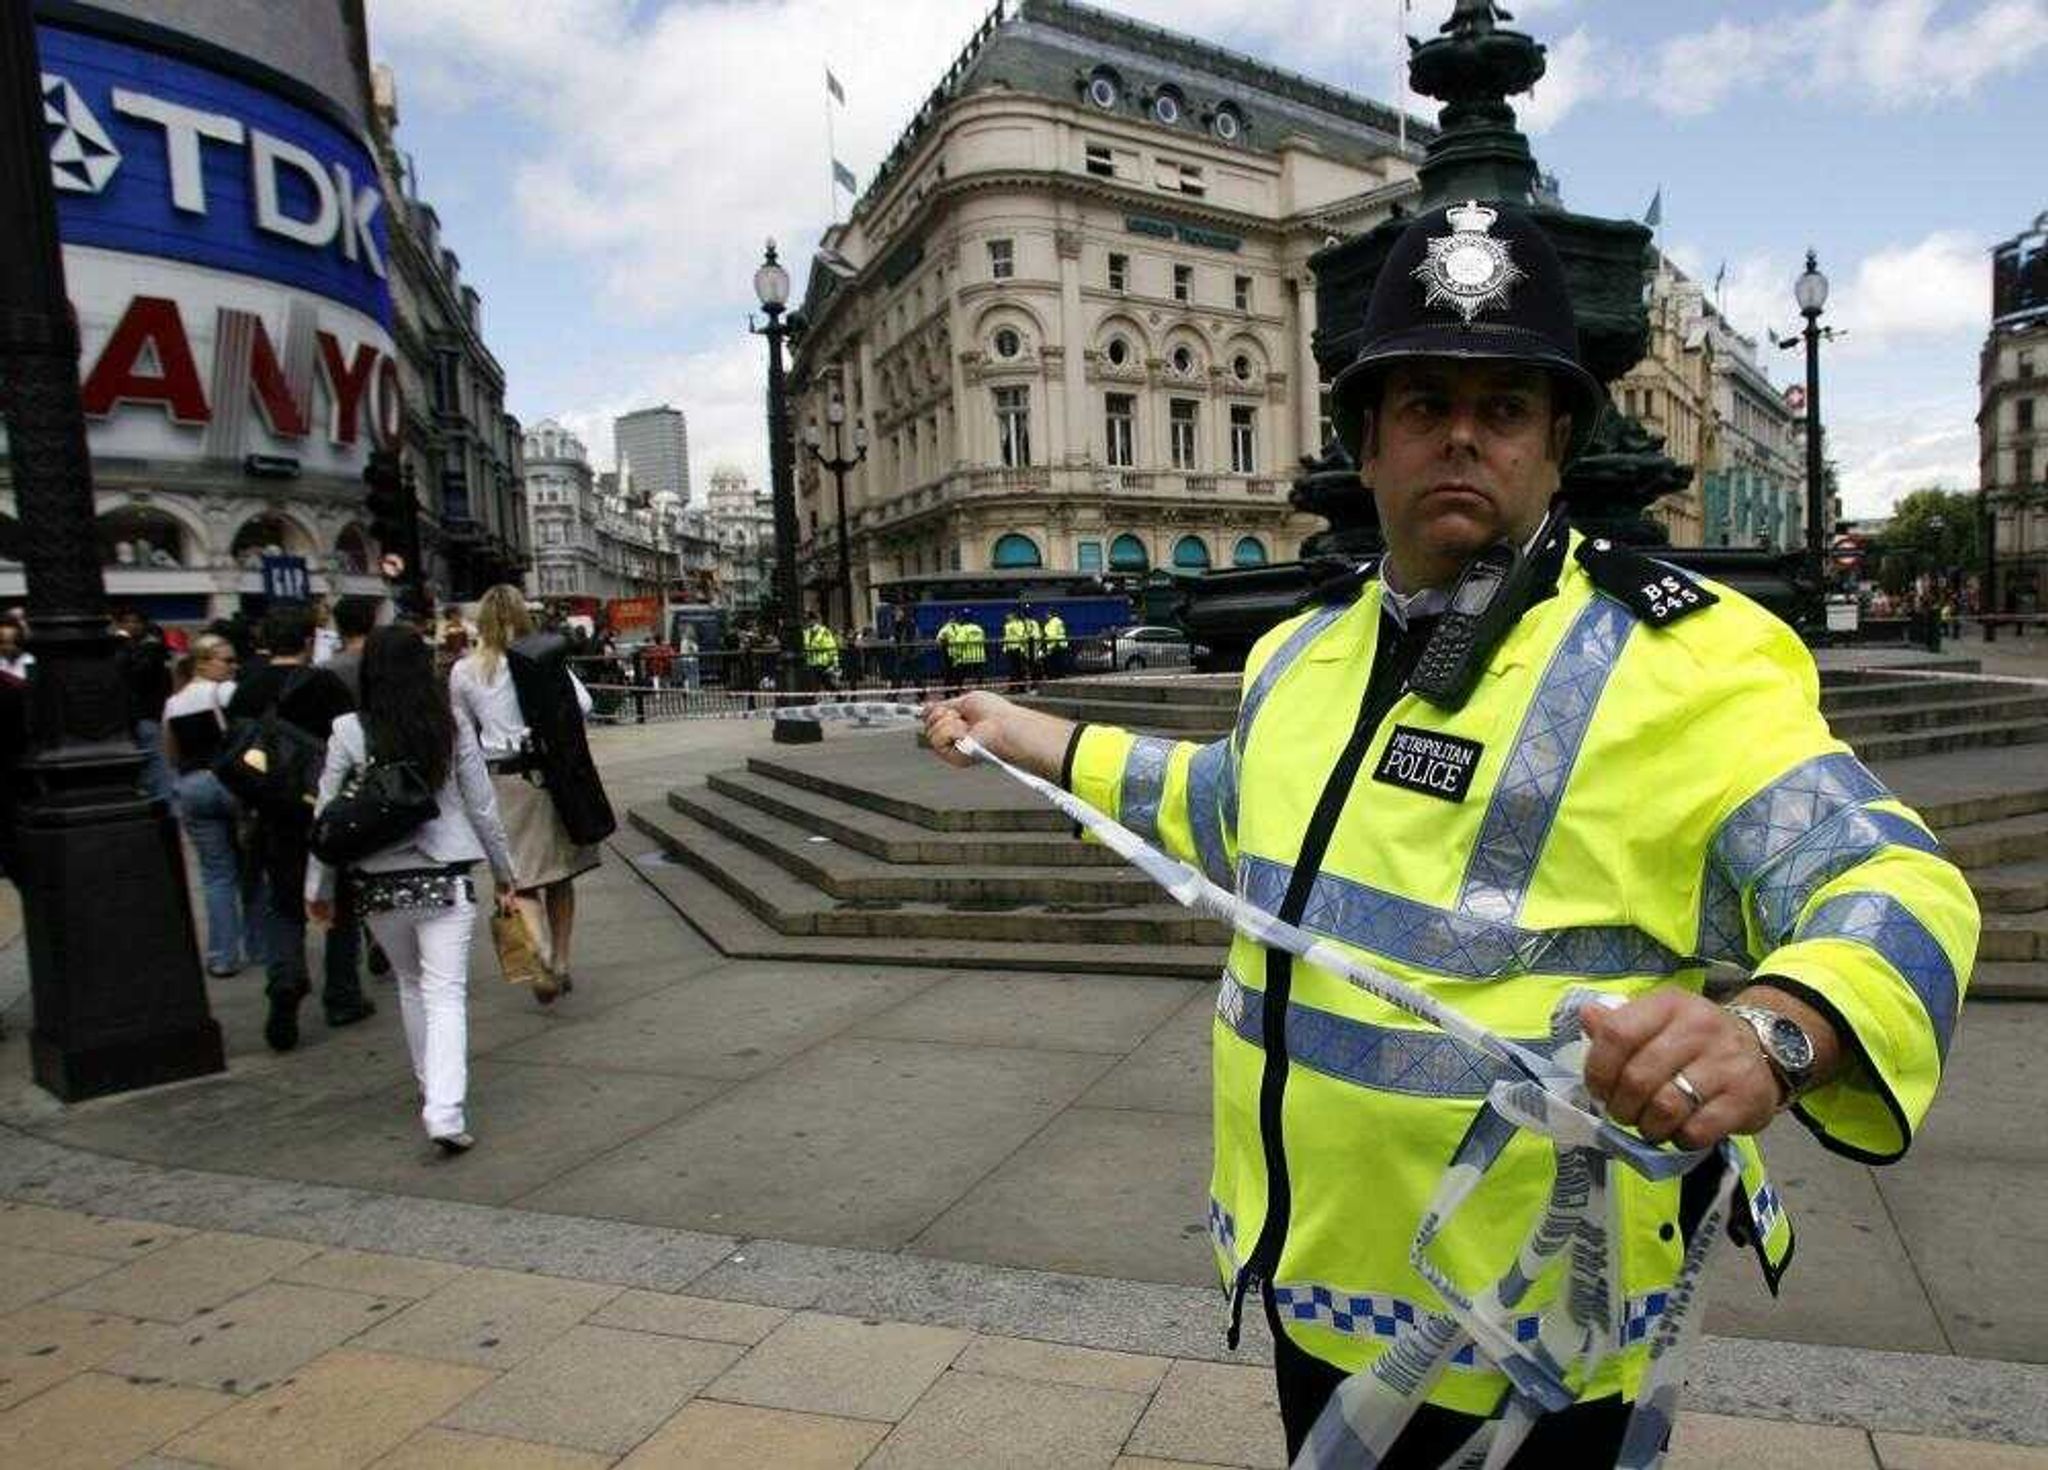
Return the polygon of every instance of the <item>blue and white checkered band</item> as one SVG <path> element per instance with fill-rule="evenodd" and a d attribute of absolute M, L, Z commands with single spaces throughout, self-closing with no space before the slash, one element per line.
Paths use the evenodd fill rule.
<path fill-rule="evenodd" d="M 1473 201 L 1446 211 L 1453 234 L 1428 240 L 1426 257 L 1412 274 L 1425 286 L 1425 310 L 1448 305 L 1469 325 L 1484 311 L 1506 309 L 1512 288 L 1526 276 L 1513 259 L 1508 244 L 1489 233 L 1499 213 Z"/>

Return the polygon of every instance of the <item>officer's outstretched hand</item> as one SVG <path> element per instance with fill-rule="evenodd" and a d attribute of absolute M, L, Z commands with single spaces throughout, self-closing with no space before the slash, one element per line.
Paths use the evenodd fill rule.
<path fill-rule="evenodd" d="M 973 764 L 973 759 L 953 748 L 960 738 L 967 735 L 987 751 L 1046 779 L 1058 780 L 1074 725 L 1062 718 L 1027 709 L 986 691 L 974 691 L 957 698 L 925 705 L 923 712 L 925 740 L 941 758 L 958 767 Z"/>
<path fill-rule="evenodd" d="M 1779 1108 L 1780 1085 L 1749 1026 L 1702 996 L 1669 986 L 1610 1010 L 1589 1005 L 1580 1013 L 1590 1043 L 1584 1071 L 1588 1087 L 1614 1121 L 1634 1128 L 1650 1142 L 1673 1141 L 1691 1150 L 1709 1147 L 1731 1135 L 1761 1132 Z"/>

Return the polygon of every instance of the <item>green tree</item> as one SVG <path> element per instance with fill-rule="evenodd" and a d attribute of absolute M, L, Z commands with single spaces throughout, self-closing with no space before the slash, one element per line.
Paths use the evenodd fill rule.
<path fill-rule="evenodd" d="M 1930 487 L 1908 493 L 1897 502 L 1890 521 L 1872 548 L 1880 567 L 1899 581 L 1898 591 L 1924 573 L 1944 578 L 1957 571 L 1967 576 L 1981 568 L 1982 540 L 1977 495 Z"/>

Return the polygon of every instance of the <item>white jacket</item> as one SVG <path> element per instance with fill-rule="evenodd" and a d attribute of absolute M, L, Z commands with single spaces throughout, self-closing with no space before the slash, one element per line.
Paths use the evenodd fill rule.
<path fill-rule="evenodd" d="M 439 813 L 398 843 L 378 851 L 351 866 L 364 871 L 390 871 L 464 864 L 487 858 L 501 886 L 513 882 L 513 861 L 482 752 L 466 720 L 457 719 L 454 757 L 449 775 L 436 794 Z M 358 714 L 340 715 L 333 724 L 316 800 L 315 815 L 336 797 L 352 773 L 367 766 L 366 737 Z M 334 870 L 316 857 L 308 860 L 305 897 L 310 901 L 331 899 L 334 888 Z"/>

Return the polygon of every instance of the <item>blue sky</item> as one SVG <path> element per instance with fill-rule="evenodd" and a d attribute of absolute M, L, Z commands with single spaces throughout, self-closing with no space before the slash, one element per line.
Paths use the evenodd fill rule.
<path fill-rule="evenodd" d="M 496 0 L 371 0 L 373 53 L 398 76 L 400 139 L 485 305 L 486 336 L 508 371 L 508 407 L 528 423 L 556 415 L 583 433 L 601 467 L 610 465 L 609 417 L 631 407 L 667 400 L 690 415 L 695 478 L 725 460 L 759 474 L 765 461 L 760 345 L 744 333 L 752 267 L 770 233 L 801 261 L 828 210 L 822 70 L 829 63 L 849 93 L 837 123 L 839 155 L 864 179 L 984 13 L 976 0 L 527 0 L 515 11 Z M 1931 483 L 1976 487 L 1976 359 L 1989 309 L 1988 249 L 2048 208 L 2040 95 L 2048 73 L 2048 0 L 1508 0 L 1518 22 L 1551 46 L 1551 72 L 1523 112 L 1539 157 L 1579 211 L 1640 216 L 1661 185 L 1666 249 L 1704 281 L 1726 263 L 1725 309 L 1746 330 L 1797 325 L 1789 286 L 1811 244 L 1836 285 L 1828 319 L 1849 334 L 1827 350 L 1823 400 L 1851 514 L 1879 514 L 1899 493 Z M 1394 98 L 1400 0 L 1109 0 L 1108 5 L 1383 99 Z M 1416 0 L 1409 25 L 1421 35 L 1450 13 L 1450 0 Z M 1764 348 L 1764 363 L 1781 384 L 1800 370 L 1798 355 Z"/>

